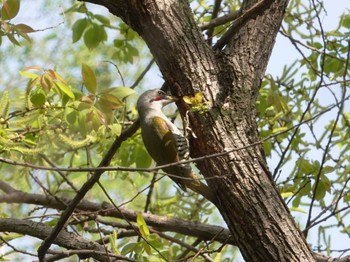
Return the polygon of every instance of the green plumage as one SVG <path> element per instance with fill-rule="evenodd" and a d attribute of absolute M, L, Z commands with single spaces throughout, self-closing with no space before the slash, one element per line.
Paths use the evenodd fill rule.
<path fill-rule="evenodd" d="M 156 89 L 154 90 L 148 90 L 141 95 L 137 103 L 137 107 L 140 119 L 141 132 L 144 144 L 151 157 L 156 161 L 157 165 L 165 165 L 178 162 L 188 158 L 188 149 L 187 140 L 172 122 L 166 117 L 162 111 L 162 107 L 174 101 L 174 98 L 167 95 L 161 90 Z M 215 204 L 216 198 L 208 187 L 199 180 L 197 176 L 193 173 L 189 164 L 180 164 L 163 168 L 162 170 L 167 173 L 172 180 L 176 182 L 181 189 L 185 191 L 188 188 L 202 195 Z"/>

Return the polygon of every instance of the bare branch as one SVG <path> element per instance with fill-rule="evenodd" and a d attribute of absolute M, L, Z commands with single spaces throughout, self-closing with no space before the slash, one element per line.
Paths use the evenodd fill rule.
<path fill-rule="evenodd" d="M 198 25 L 201 30 L 205 30 L 211 27 L 216 27 L 220 25 L 222 25 L 228 22 L 232 21 L 236 19 L 242 14 L 242 10 L 238 10 L 238 11 L 233 12 L 223 16 L 215 18 L 208 22 L 201 23 Z"/>
<path fill-rule="evenodd" d="M 142 215 L 146 222 L 155 232 L 169 231 L 195 237 L 205 241 L 210 241 L 214 240 L 225 244 L 236 245 L 228 229 L 223 228 L 219 226 L 205 224 L 198 222 L 188 221 L 180 218 L 154 215 L 147 213 L 143 213 Z M 31 194 L 18 191 L 12 193 L 0 196 L 0 203 L 23 203 L 41 205 L 50 208 L 63 210 L 66 207 L 60 202 L 69 203 L 71 200 L 63 198 L 58 202 L 54 197 L 37 194 Z M 28 220 L 12 219 L 6 219 L 7 223 L 0 219 L 0 231 L 16 232 L 33 236 L 41 239 L 45 239 L 51 231 L 51 227 L 47 226 L 46 224 L 33 222 Z M 122 219 L 126 218 L 131 221 L 136 221 L 137 216 L 137 212 L 126 208 L 119 208 L 120 212 L 111 205 L 106 203 L 101 204 L 85 200 L 82 200 L 77 206 L 80 212 L 88 212 L 91 214 L 97 214 L 101 216 L 120 218 Z M 94 242 L 84 240 L 79 242 L 68 233 L 62 230 L 53 243 L 63 247 L 72 249 L 85 250 L 90 248 L 77 246 L 83 243 L 98 245 Z M 350 261 L 345 258 L 335 259 L 330 258 L 318 253 L 313 253 L 314 258 L 319 262 L 331 261 L 336 262 L 343 262 Z M 91 257 L 99 256 L 106 257 L 103 246 L 99 244 L 100 252 L 92 248 Z M 68 234 L 73 243 L 63 243 L 66 239 L 61 237 L 61 233 L 64 237 Z M 135 236 L 135 232 L 132 230 L 125 236 Z M 112 226 L 121 226 L 118 224 L 112 224 Z M 69 247 L 65 244 L 74 245 Z M 109 254 L 111 257 L 115 254 Z M 13 222 L 12 226 L 8 225 Z M 2 184 L 0 180 L 0 185 Z M 331 260 L 326 260 L 326 258 Z"/>
<path fill-rule="evenodd" d="M 211 20 L 215 20 L 213 19 L 217 18 L 218 13 L 220 10 L 220 8 L 222 0 L 215 0 L 214 7 L 212 13 L 212 14 Z M 212 45 L 212 39 L 215 27 L 214 26 L 210 26 L 208 29 L 207 33 L 208 41 L 209 44 Z"/>
<path fill-rule="evenodd" d="M 50 234 L 52 228 L 41 222 L 36 222 L 28 220 L 24 220 L 12 218 L 0 218 L 0 232 L 15 232 L 20 234 L 29 235 L 41 239 L 47 238 Z M 86 240 L 65 231 L 61 231 L 52 242 L 60 246 L 68 249 L 79 250 L 91 250 L 89 256 L 96 259 L 100 261 L 108 261 L 106 256 L 105 251 L 103 246 L 91 241 Z"/>
<path fill-rule="evenodd" d="M 139 84 L 146 74 L 151 68 L 155 61 L 156 60 L 152 59 L 136 80 L 130 87 L 132 89 L 134 89 Z"/>
<path fill-rule="evenodd" d="M 7 194 L 14 193 L 18 191 L 12 187 L 12 186 L 5 182 L 1 180 L 0 181 L 0 190 L 1 190 Z"/>
<path fill-rule="evenodd" d="M 209 241 L 213 239 L 218 242 L 231 244 L 234 245 L 235 243 L 231 236 L 229 230 L 219 226 L 209 225 L 203 223 L 190 221 L 175 217 L 160 216 L 147 213 L 142 213 L 142 215 L 148 225 L 159 231 L 170 231 L 199 238 L 203 240 Z M 37 194 L 31 194 L 18 191 L 14 193 L 0 196 L 0 203 L 22 203 L 33 204 L 55 209 L 64 210 L 65 206 L 61 204 L 61 201 L 65 203 L 71 203 L 70 199 L 61 198 L 60 202 L 55 199 L 54 197 Z M 137 212 L 123 207 L 119 208 L 119 212 L 113 205 L 106 203 L 97 203 L 85 200 L 83 200 L 75 207 L 81 212 L 86 212 L 97 215 L 109 217 L 113 217 L 123 219 L 127 219 L 130 221 L 136 221 L 137 216 Z"/>

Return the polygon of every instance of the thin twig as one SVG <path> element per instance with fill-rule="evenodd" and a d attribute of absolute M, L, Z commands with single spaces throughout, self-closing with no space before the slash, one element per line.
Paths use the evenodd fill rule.
<path fill-rule="evenodd" d="M 134 89 L 139 84 L 146 74 L 151 68 L 155 61 L 156 60 L 152 59 L 140 75 L 136 80 L 130 87 L 132 89 Z"/>
<path fill-rule="evenodd" d="M 213 19 L 217 18 L 218 14 L 219 13 L 222 0 L 215 0 L 215 1 L 212 13 L 211 20 L 215 20 Z M 215 26 L 214 27 L 213 25 L 209 27 L 207 33 L 208 44 L 211 46 L 212 44 L 212 37 L 214 32 Z"/>
<path fill-rule="evenodd" d="M 106 60 L 104 61 L 102 62 L 104 62 L 112 64 L 117 70 L 118 73 L 121 78 L 121 80 L 124 87 L 125 85 L 124 78 L 123 77 L 121 73 L 121 72 L 116 64 L 110 61 Z"/>
<path fill-rule="evenodd" d="M 310 227 L 310 223 L 312 216 L 313 207 L 316 199 L 317 191 L 322 173 L 323 167 L 325 165 L 328 152 L 331 145 L 332 139 L 337 126 L 337 124 L 342 113 L 344 106 L 344 99 L 346 95 L 346 89 L 344 86 L 342 94 L 342 103 L 341 103 L 338 111 L 326 145 L 319 169 L 318 173 L 316 177 L 313 193 L 311 200 L 306 224 L 306 228 Z M 324 83 L 324 79 L 323 72 L 324 72 L 325 60 L 327 49 L 327 45 L 325 35 L 320 17 L 316 7 L 315 1 L 313 0 L 311 2 L 316 13 L 316 17 L 320 28 L 321 36 L 323 43 L 323 55 L 321 61 L 321 67 L 320 84 Z M 303 232 L 306 238 L 308 234 L 308 229 Z"/>
<path fill-rule="evenodd" d="M 154 173 L 151 181 L 149 187 L 149 189 L 146 200 L 144 210 L 145 213 L 148 212 L 149 207 L 151 202 L 152 193 L 153 193 L 154 186 L 157 180 L 157 173 Z"/>

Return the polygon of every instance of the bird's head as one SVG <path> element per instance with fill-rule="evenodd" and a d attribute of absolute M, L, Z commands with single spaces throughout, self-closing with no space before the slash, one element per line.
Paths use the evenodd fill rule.
<path fill-rule="evenodd" d="M 144 110 L 149 108 L 160 109 L 166 105 L 178 100 L 176 97 L 167 94 L 163 91 L 159 89 L 153 89 L 151 90 L 145 91 L 139 98 L 137 102 L 137 107 L 138 111 Z"/>

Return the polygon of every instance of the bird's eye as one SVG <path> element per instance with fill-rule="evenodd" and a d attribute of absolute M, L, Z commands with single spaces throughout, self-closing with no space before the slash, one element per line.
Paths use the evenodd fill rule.
<path fill-rule="evenodd" d="M 162 95 L 162 96 L 166 95 L 164 91 L 160 90 L 156 93 L 158 93 L 158 95 Z"/>

